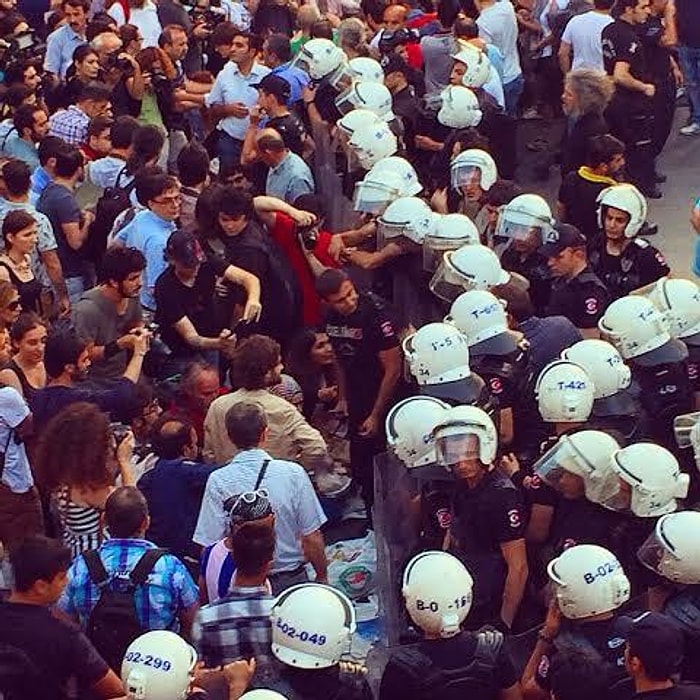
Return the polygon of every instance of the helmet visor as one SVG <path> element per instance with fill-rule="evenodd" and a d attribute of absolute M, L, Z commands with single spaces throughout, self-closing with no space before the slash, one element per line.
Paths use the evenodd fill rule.
<path fill-rule="evenodd" d="M 696 453 L 700 453 L 700 412 L 679 415 L 674 418 L 674 434 L 679 448 L 686 448 L 692 446 Z"/>
<path fill-rule="evenodd" d="M 330 84 L 337 92 L 342 94 L 347 92 L 351 87 L 355 79 L 347 65 L 344 64 L 330 75 L 328 79 Z"/>
<path fill-rule="evenodd" d="M 423 254 L 423 269 L 427 272 L 434 272 L 440 263 L 445 252 L 456 250 L 464 245 L 469 244 L 471 239 L 467 237 L 463 239 L 437 238 L 433 236 L 427 236 L 424 241 L 422 248 Z"/>
<path fill-rule="evenodd" d="M 520 242 L 531 242 L 533 246 L 538 248 L 542 246 L 546 237 L 547 224 L 540 218 L 518 212 L 510 212 L 506 208 L 502 209 L 498 219 L 495 231 L 495 236 L 508 240 L 512 240 Z"/>
<path fill-rule="evenodd" d="M 465 291 L 476 288 L 476 285 L 472 285 L 462 276 L 453 271 L 451 267 L 445 262 L 445 257 L 446 253 L 443 253 L 442 258 L 429 283 L 429 287 L 432 293 L 439 298 L 447 302 L 451 303 Z"/>
<path fill-rule="evenodd" d="M 344 90 L 335 98 L 335 105 L 341 115 L 347 114 L 356 108 L 357 106 L 355 99 L 355 93 L 352 84 Z"/>
<path fill-rule="evenodd" d="M 479 167 L 468 164 L 463 165 L 454 165 L 451 169 L 451 183 L 453 188 L 460 191 L 464 188 L 471 185 L 479 185 L 481 181 L 481 171 Z"/>
<path fill-rule="evenodd" d="M 669 543 L 665 542 L 663 537 L 662 528 L 663 522 L 660 522 L 655 529 L 649 536 L 637 551 L 637 555 L 640 562 L 645 566 L 655 572 L 663 575 L 664 566 L 662 564 L 670 558 L 675 558 Z"/>
<path fill-rule="evenodd" d="M 399 194 L 394 188 L 386 184 L 374 181 L 368 182 L 363 180 L 357 183 L 355 187 L 353 201 L 355 211 L 376 215 L 382 214 L 389 204 L 398 198 Z"/>
<path fill-rule="evenodd" d="M 406 223 L 387 222 L 379 218 L 377 221 L 377 247 L 384 247 L 389 240 L 403 236 L 407 225 Z"/>
<path fill-rule="evenodd" d="M 578 451 L 565 435 L 552 447 L 533 464 L 533 472 L 547 484 L 558 491 L 562 491 L 562 480 L 566 478 L 567 474 L 583 478 L 593 471 L 592 467 Z"/>
<path fill-rule="evenodd" d="M 436 440 L 436 447 L 437 463 L 449 470 L 458 465 L 467 462 L 480 462 L 480 441 L 478 431 L 483 431 L 480 425 L 465 425 L 459 427 L 455 426 L 447 435 L 437 435 Z"/>

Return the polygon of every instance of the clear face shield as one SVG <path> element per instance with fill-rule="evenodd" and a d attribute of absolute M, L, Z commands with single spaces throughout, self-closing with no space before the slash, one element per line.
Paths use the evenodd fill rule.
<path fill-rule="evenodd" d="M 423 267 L 424 271 L 432 273 L 436 270 L 443 258 L 444 252 L 454 251 L 471 242 L 471 237 L 466 237 L 461 239 L 453 238 L 440 238 L 433 236 L 427 236 L 424 241 L 422 248 L 423 256 Z"/>
<path fill-rule="evenodd" d="M 389 204 L 396 200 L 400 195 L 399 191 L 391 185 L 375 181 L 368 181 L 364 180 L 359 182 L 355 185 L 353 200 L 353 209 L 360 212 L 377 216 L 382 214 Z"/>
<path fill-rule="evenodd" d="M 435 441 L 437 463 L 449 471 L 453 471 L 458 465 L 470 464 L 481 467 L 480 452 L 480 439 L 477 431 L 481 432 L 481 426 L 464 423 L 452 427 L 445 433 L 438 432 Z"/>
<path fill-rule="evenodd" d="M 595 466 L 576 447 L 568 437 L 564 436 L 533 465 L 533 472 L 546 483 L 567 498 L 578 498 L 584 494 L 589 501 L 600 504 L 614 500 L 620 489 L 619 480 L 612 468 L 606 471 L 596 470 Z"/>
<path fill-rule="evenodd" d="M 443 252 L 440 262 L 435 271 L 429 283 L 429 287 L 432 293 L 437 297 L 451 304 L 464 292 L 476 289 L 476 284 L 471 282 L 461 274 L 456 272 L 449 262 L 449 257 L 452 251 Z"/>
<path fill-rule="evenodd" d="M 663 523 L 661 522 L 654 530 L 637 551 L 638 560 L 651 570 L 662 575 L 667 571 L 671 570 L 676 568 L 676 564 L 679 560 L 674 554 L 671 548 L 664 539 L 663 534 Z"/>
<path fill-rule="evenodd" d="M 468 165 L 456 165 L 451 168 L 451 184 L 454 189 L 463 194 L 468 196 L 470 191 L 480 187 L 481 181 L 481 171 L 478 166 Z"/>
<path fill-rule="evenodd" d="M 544 221 L 540 218 L 520 212 L 511 212 L 504 206 L 499 215 L 494 236 L 509 241 L 514 248 L 528 251 L 535 250 L 543 245 L 550 227 L 549 223 Z"/>
<path fill-rule="evenodd" d="M 378 249 L 385 247 L 390 240 L 398 238 L 404 235 L 406 224 L 402 223 L 389 222 L 383 221 L 380 216 L 377 220 L 376 245 Z"/>
<path fill-rule="evenodd" d="M 357 96 L 352 84 L 351 84 L 345 89 L 339 93 L 335 100 L 335 105 L 342 116 L 352 111 L 358 106 L 356 102 Z"/>

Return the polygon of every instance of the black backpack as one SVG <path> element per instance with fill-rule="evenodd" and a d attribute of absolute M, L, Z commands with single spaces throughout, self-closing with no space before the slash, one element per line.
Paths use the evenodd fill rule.
<path fill-rule="evenodd" d="M 503 645 L 504 635 L 496 630 L 478 631 L 476 649 L 470 662 L 465 666 L 454 669 L 446 669 L 436 666 L 431 658 L 415 647 L 403 647 L 392 656 L 390 662 L 401 669 L 413 679 L 411 686 L 417 689 L 417 693 L 411 696 L 411 700 L 433 700 L 437 698 L 444 700 L 491 700 L 497 697 L 500 689 L 495 679 L 496 675 L 494 671 L 499 653 Z"/>
<path fill-rule="evenodd" d="M 100 590 L 100 596 L 88 619 L 86 634 L 97 650 L 116 673 L 120 673 L 123 657 L 130 643 L 145 631 L 139 620 L 134 599 L 134 593 L 139 586 L 143 585 L 158 560 L 167 552 L 163 549 L 150 549 L 145 552 L 129 575 L 129 583 L 122 588 L 112 587 L 110 578 L 97 552 L 93 550 L 82 553 L 91 580 Z"/>
<path fill-rule="evenodd" d="M 94 221 L 90 224 L 88 237 L 85 243 L 85 253 L 90 261 L 99 266 L 106 250 L 108 237 L 119 214 L 131 207 L 130 195 L 135 186 L 135 178 L 123 187 L 119 184 L 126 171 L 126 164 L 119 172 L 115 180 L 114 186 L 105 188 L 96 205 Z"/>

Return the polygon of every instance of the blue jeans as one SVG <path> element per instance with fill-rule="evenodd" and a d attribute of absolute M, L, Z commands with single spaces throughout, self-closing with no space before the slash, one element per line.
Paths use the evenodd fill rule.
<path fill-rule="evenodd" d="M 232 137 L 225 132 L 220 131 L 218 135 L 217 147 L 217 151 L 220 161 L 220 172 L 225 172 L 236 166 L 240 166 L 243 143 L 243 141 Z"/>
<path fill-rule="evenodd" d="M 518 104 L 523 91 L 525 83 L 522 73 L 520 76 L 506 84 L 503 85 L 505 105 L 506 113 L 512 116 L 516 116 Z"/>
<path fill-rule="evenodd" d="M 681 69 L 684 77 L 686 93 L 690 102 L 692 121 L 697 124 L 700 124 L 700 48 L 680 46 L 678 52 Z"/>

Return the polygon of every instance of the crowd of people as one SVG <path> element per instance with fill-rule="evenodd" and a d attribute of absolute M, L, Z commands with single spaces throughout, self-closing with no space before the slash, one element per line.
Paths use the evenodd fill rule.
<path fill-rule="evenodd" d="M 671 700 L 700 698 L 700 372 L 700 287 L 653 245 L 647 200 L 663 197 L 658 159 L 674 126 L 679 90 L 691 109 L 678 138 L 700 136 L 700 3 L 685 0 L 224 0 L 0 0 L 0 249 L 0 696 L 12 700 L 84 698 L 278 700 L 429 698 Z M 381 653 L 359 662 L 350 652 L 358 632 L 357 602 L 334 585 L 327 548 L 353 521 L 376 533 Z M 555 203 L 525 185 L 523 158 L 536 159 L 535 176 L 561 181 Z M 700 199 L 690 221 L 700 235 Z M 691 271 L 700 277 L 700 243 Z"/>

